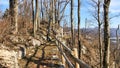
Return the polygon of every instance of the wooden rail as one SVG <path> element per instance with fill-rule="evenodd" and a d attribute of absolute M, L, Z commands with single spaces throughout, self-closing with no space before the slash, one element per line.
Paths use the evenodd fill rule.
<path fill-rule="evenodd" d="M 72 59 L 76 62 L 83 68 L 92 68 L 90 66 L 81 60 L 73 56 L 71 52 L 73 52 L 69 49 L 71 48 L 69 48 L 59 40 L 55 37 L 56 41 L 62 45 L 69 53 L 68 53 Z M 64 52 L 62 50 L 63 53 L 61 54 L 64 54 Z"/>
<path fill-rule="evenodd" d="M 60 52 L 63 56 L 67 62 L 69 64 L 70 68 L 74 68 L 73 64 L 70 62 L 66 55 L 60 47 L 56 41 L 56 44 Z"/>
<path fill-rule="evenodd" d="M 81 60 L 72 55 L 72 51 L 68 46 L 67 48 L 66 44 L 62 44 L 64 43 L 57 38 L 56 37 L 54 34 L 53 36 L 56 41 L 55 41 L 57 44 L 57 46 L 59 50 L 64 57 L 67 61 L 71 67 L 72 68 L 74 68 L 72 64 L 68 59 L 66 55 L 58 45 L 58 43 L 64 47 L 67 51 L 70 57 L 76 62 L 83 68 L 92 68 L 90 66 Z M 53 33 L 53 35 L 55 31 L 52 29 Z"/>

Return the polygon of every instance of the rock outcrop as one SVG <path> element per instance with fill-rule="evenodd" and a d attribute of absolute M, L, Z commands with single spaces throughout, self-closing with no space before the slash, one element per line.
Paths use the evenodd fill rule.
<path fill-rule="evenodd" d="M 11 50 L 9 50 L 9 49 L 5 47 L 1 47 L 0 50 L 0 68 L 19 68 L 18 63 L 17 57 L 17 53 L 15 51 Z"/>

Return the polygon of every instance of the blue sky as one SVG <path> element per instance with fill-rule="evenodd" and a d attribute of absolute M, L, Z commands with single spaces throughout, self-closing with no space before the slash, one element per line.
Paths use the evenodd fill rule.
<path fill-rule="evenodd" d="M 82 1 L 81 5 L 82 3 L 81 8 L 81 25 L 82 29 L 85 25 L 85 23 L 84 25 L 86 17 L 88 20 L 95 20 L 91 17 L 91 13 L 87 10 L 92 8 L 88 5 L 88 2 L 90 2 L 90 0 L 80 0 Z M 110 9 L 110 16 L 113 16 L 117 14 L 120 14 L 120 0 L 111 0 Z M 4 10 L 3 11 L 7 8 L 9 8 L 9 0 L 0 0 L 0 10 Z M 119 19 L 120 21 L 120 17 L 115 17 L 117 18 L 113 18 L 110 22 L 110 24 L 111 22 L 110 27 L 114 28 L 117 27 L 118 23 L 119 25 L 120 23 Z M 77 0 L 74 0 L 74 17 L 75 19 L 74 18 L 75 25 L 77 25 Z M 65 14 L 68 15 L 70 14 L 70 10 L 69 6 L 71 5 L 68 5 L 66 10 Z M 91 27 L 96 27 L 97 25 L 98 24 L 94 24 L 94 26 L 92 23 Z M 69 19 L 67 19 L 69 23 L 70 19 L 69 18 L 71 17 L 67 17 Z M 76 27 L 78 26 L 74 26 Z"/>
<path fill-rule="evenodd" d="M 87 18 L 89 22 L 90 20 L 94 21 L 94 19 L 92 17 L 91 12 L 90 14 L 89 9 L 91 9 L 92 9 L 88 2 L 90 2 L 90 0 L 80 0 L 82 1 L 81 6 L 81 27 L 84 28 L 85 26 L 85 19 Z M 120 14 L 120 6 L 119 8 L 120 4 L 120 0 L 111 0 L 110 9 L 110 17 L 112 17 L 112 16 Z M 119 25 L 117 24 L 120 24 L 120 20 L 119 22 L 120 18 L 120 17 L 116 17 L 110 20 L 110 26 L 111 28 L 115 28 Z M 74 0 L 74 10 L 75 8 L 74 13 L 74 18 L 76 19 L 74 19 L 77 24 L 77 0 Z M 87 23 L 90 24 L 90 27 L 97 27 L 97 23 L 96 22 L 94 23 L 90 22 L 92 23 Z M 70 13 L 70 8 L 68 7 L 67 6 L 66 13 L 64 13 L 69 15 Z M 68 6 L 70 6 L 69 4 Z M 69 18 L 68 20 L 70 20 Z M 91 10 L 91 11 L 92 11 L 93 10 Z"/>

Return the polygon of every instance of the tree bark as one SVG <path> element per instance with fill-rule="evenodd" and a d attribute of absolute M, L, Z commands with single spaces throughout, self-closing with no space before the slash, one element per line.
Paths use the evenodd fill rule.
<path fill-rule="evenodd" d="M 73 48 L 75 42 L 73 41 L 75 41 L 74 38 L 74 20 L 73 22 L 74 18 L 74 14 L 73 16 L 74 11 L 73 13 L 74 9 L 73 11 L 74 0 L 71 0 L 71 36 L 72 48 Z"/>
<path fill-rule="evenodd" d="M 17 34 L 18 30 L 18 24 L 17 20 L 18 10 L 18 0 L 9 0 L 10 6 L 9 4 L 10 12 L 11 24 L 11 30 L 15 32 L 12 32 L 13 34 Z"/>
<path fill-rule="evenodd" d="M 108 16 L 109 12 L 109 8 L 110 2 L 112 0 L 104 0 L 104 6 L 103 4 L 104 10 L 104 50 L 103 63 L 103 68 L 109 68 L 109 64 L 110 65 L 109 63 L 110 53 L 110 34 L 109 21 L 109 14 Z"/>
<path fill-rule="evenodd" d="M 35 20 L 34 25 L 34 37 L 36 37 L 37 28 L 38 22 L 37 23 L 38 19 L 38 9 L 39 11 L 38 4 L 38 0 L 35 0 L 36 6 L 35 5 L 36 9 L 35 15 L 35 19 L 34 22 Z"/>
<path fill-rule="evenodd" d="M 98 7 L 98 27 L 99 39 L 99 46 L 100 58 L 100 68 L 102 68 L 102 47 L 101 34 L 101 24 L 102 24 L 100 20 L 100 0 L 98 0 L 97 9 Z"/>
<path fill-rule="evenodd" d="M 54 14 L 55 13 L 54 15 L 55 19 L 55 23 L 57 23 L 57 0 L 55 0 L 54 4 L 55 8 Z"/>
<path fill-rule="evenodd" d="M 47 35 L 46 38 L 47 36 L 47 41 L 50 41 L 50 38 L 49 38 L 51 30 L 52 25 L 51 24 L 53 21 L 53 15 L 52 15 L 53 7 L 51 6 L 53 6 L 52 2 L 53 4 L 53 1 L 50 1 L 50 6 L 49 4 L 50 8 L 51 8 L 52 8 L 52 10 L 50 9 L 49 16 L 48 14 L 49 18 L 48 20 L 50 20 L 48 22 L 47 31 Z M 47 13 L 47 10 L 46 11 Z"/>
<path fill-rule="evenodd" d="M 43 6 L 43 0 L 41 0 L 41 9 L 42 21 L 44 17 Z"/>
<path fill-rule="evenodd" d="M 58 18 L 57 19 L 58 25 L 60 25 L 60 0 L 58 0 L 58 10 L 57 14 Z"/>
<path fill-rule="evenodd" d="M 81 35 L 80 30 L 80 0 L 78 0 L 78 46 L 79 50 L 78 48 L 78 53 L 79 57 L 78 55 L 79 59 L 81 59 L 81 37 L 80 33 Z"/>
<path fill-rule="evenodd" d="M 54 24 L 55 19 L 54 15 L 55 16 L 54 10 L 55 12 L 54 4 L 54 0 L 52 0 L 52 24 Z"/>
<path fill-rule="evenodd" d="M 32 5 L 32 16 L 33 28 L 33 33 L 34 31 L 34 0 L 31 1 Z"/>
<path fill-rule="evenodd" d="M 116 60 L 117 60 L 117 58 L 119 55 L 119 47 L 120 49 L 119 44 L 119 24 L 118 27 L 116 31 L 116 40 L 117 38 L 116 42 L 117 40 L 116 46 L 114 52 L 114 60 Z M 117 65 L 116 61 L 113 63 L 115 63 L 114 66 L 116 68 L 117 66 Z"/>

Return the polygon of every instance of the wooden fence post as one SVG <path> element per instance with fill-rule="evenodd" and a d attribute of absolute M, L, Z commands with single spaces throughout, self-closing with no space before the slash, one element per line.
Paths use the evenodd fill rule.
<path fill-rule="evenodd" d="M 78 58 L 78 52 L 77 48 L 72 49 L 75 51 L 73 52 L 75 57 Z M 79 68 L 79 65 L 76 61 L 75 66 L 77 68 Z"/>
<path fill-rule="evenodd" d="M 64 67 L 65 68 L 66 62 L 64 56 L 62 54 L 62 63 Z"/>

